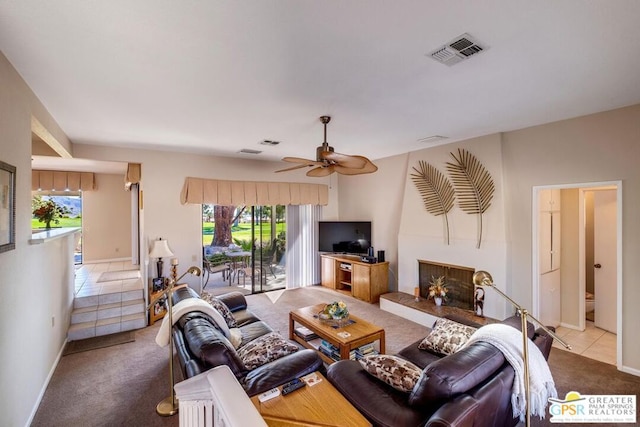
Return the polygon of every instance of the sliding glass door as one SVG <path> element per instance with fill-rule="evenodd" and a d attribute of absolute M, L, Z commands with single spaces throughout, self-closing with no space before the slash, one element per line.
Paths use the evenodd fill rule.
<path fill-rule="evenodd" d="M 254 243 L 252 256 L 253 264 L 253 273 L 252 293 L 261 292 L 284 288 L 286 280 L 285 265 L 286 238 L 285 205 L 259 206 L 252 207 L 252 227 L 254 231 Z"/>
<path fill-rule="evenodd" d="M 210 267 L 209 274 L 205 273 L 205 286 L 237 286 L 253 293 L 285 288 L 286 232 L 286 209 L 284 205 L 272 206 L 237 206 L 203 205 L 203 224 L 202 228 L 203 246 L 203 256 L 207 262 L 203 267 Z M 228 269 L 212 268 L 221 265 L 228 265 Z"/>

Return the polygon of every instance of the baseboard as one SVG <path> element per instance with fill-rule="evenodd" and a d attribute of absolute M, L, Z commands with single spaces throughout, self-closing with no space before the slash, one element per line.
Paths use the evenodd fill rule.
<path fill-rule="evenodd" d="M 24 425 L 28 426 L 31 425 L 39 407 L 43 398 L 49 383 L 57 367 L 62 356 L 68 340 L 66 337 L 53 364 L 38 395 L 31 413 L 26 424 Z"/>
<path fill-rule="evenodd" d="M 626 366 L 624 366 L 620 369 L 619 369 L 620 371 L 636 376 L 640 377 L 640 370 L 638 369 L 631 368 Z"/>

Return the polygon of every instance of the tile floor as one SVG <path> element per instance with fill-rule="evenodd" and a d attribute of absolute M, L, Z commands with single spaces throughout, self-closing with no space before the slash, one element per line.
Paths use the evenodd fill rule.
<path fill-rule="evenodd" d="M 116 292 L 124 292 L 140 288 L 141 285 L 139 280 L 119 280 L 108 282 L 98 282 L 99 277 L 103 272 L 110 271 L 137 270 L 139 266 L 133 264 L 129 261 L 116 261 L 112 262 L 89 264 L 84 264 L 76 266 L 75 284 L 75 297 L 83 297 L 104 295 Z"/>
<path fill-rule="evenodd" d="M 572 350 L 568 350 L 558 342 L 554 340 L 553 347 L 566 351 L 570 351 L 588 358 L 594 359 L 609 364 L 616 365 L 616 351 L 617 339 L 616 334 L 595 327 L 593 321 L 586 321 L 586 328 L 583 332 L 564 327 L 557 328 L 556 332 L 558 336 L 572 346 Z"/>

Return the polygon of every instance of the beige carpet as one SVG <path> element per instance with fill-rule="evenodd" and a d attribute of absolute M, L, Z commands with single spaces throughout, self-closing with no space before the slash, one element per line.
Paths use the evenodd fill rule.
<path fill-rule="evenodd" d="M 125 270 L 123 271 L 118 271 L 104 272 L 98 277 L 98 282 L 104 282 L 122 280 L 127 280 L 136 279 L 141 277 L 139 270 Z"/>
<path fill-rule="evenodd" d="M 135 331 L 126 331 L 123 332 L 80 340 L 68 342 L 63 352 L 63 356 L 76 353 L 103 348 L 135 341 Z"/>

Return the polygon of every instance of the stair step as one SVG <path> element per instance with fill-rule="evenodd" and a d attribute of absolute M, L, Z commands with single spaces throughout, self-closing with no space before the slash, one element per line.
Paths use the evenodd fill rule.
<path fill-rule="evenodd" d="M 73 324 L 69 329 L 67 339 L 71 341 L 111 334 L 124 331 L 139 329 L 146 327 L 146 317 L 145 313 L 139 313 L 88 322 Z"/>

